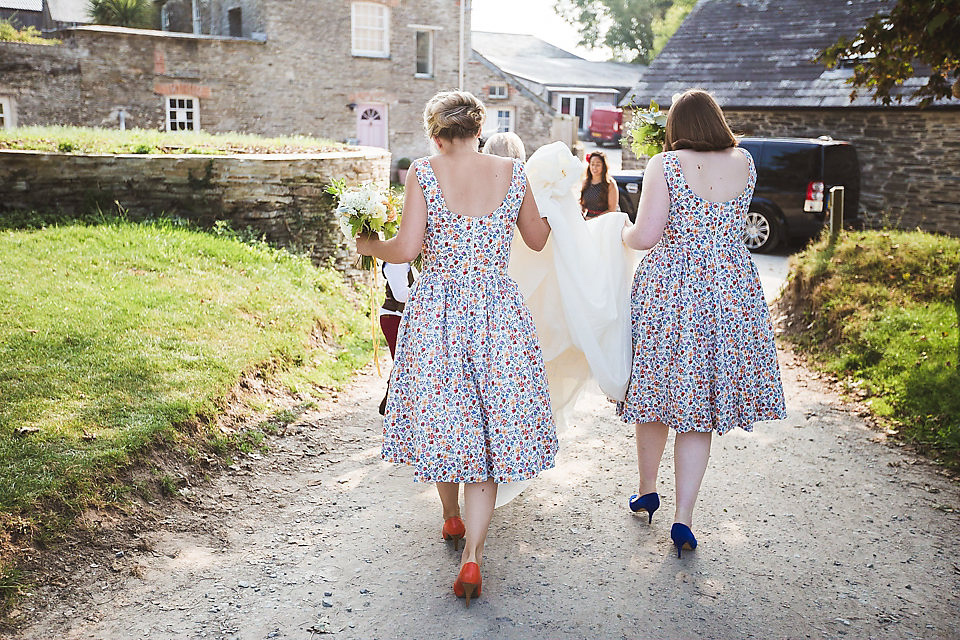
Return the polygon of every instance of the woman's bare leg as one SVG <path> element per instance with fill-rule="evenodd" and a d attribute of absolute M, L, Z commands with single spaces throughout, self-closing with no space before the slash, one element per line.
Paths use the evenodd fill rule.
<path fill-rule="evenodd" d="M 674 454 L 675 462 L 676 500 L 675 521 L 692 527 L 692 515 L 710 454 L 712 432 L 701 432 L 691 431 L 676 434 Z"/>
<path fill-rule="evenodd" d="M 462 554 L 461 565 L 471 561 L 481 565 L 483 548 L 496 503 L 497 485 L 492 479 L 484 482 L 464 484 L 464 522 L 466 527 L 465 546 Z"/>
<path fill-rule="evenodd" d="M 460 484 L 455 482 L 438 482 L 436 485 L 442 505 L 443 517 L 444 522 L 450 518 L 460 516 L 461 511 L 459 501 Z"/>
<path fill-rule="evenodd" d="M 639 487 L 638 496 L 646 495 L 657 491 L 657 478 L 660 463 L 667 439 L 669 429 L 666 424 L 659 422 L 636 423 L 635 432 L 639 478 Z"/>

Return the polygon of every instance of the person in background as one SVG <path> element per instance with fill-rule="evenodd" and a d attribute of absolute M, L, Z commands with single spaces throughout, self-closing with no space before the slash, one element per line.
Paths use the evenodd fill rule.
<path fill-rule="evenodd" d="M 595 151 L 587 156 L 588 165 L 581 189 L 580 204 L 585 218 L 590 219 L 611 211 L 618 211 L 619 192 L 615 181 L 609 174 L 606 156 L 602 151 Z"/>
<path fill-rule="evenodd" d="M 497 156 L 513 158 L 525 163 L 526 159 L 526 154 L 524 144 L 519 136 L 512 132 L 498 132 L 487 139 L 483 147 L 483 153 Z"/>
<path fill-rule="evenodd" d="M 389 348 L 391 359 L 395 358 L 397 335 L 405 304 L 409 298 L 410 290 L 415 280 L 416 274 L 414 269 L 410 263 L 395 264 L 383 261 L 381 270 L 386 281 L 385 290 L 385 299 L 381 308 L 379 317 L 381 329 Z M 384 414 L 389 392 L 389 383 L 379 406 L 379 414 Z"/>

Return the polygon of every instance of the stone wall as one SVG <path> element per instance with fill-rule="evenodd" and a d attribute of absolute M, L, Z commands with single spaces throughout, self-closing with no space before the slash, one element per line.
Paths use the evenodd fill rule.
<path fill-rule="evenodd" d="M 850 141 L 856 145 L 861 167 L 861 188 L 860 209 L 862 218 L 868 227 L 892 226 L 905 229 L 919 228 L 960 237 L 960 109 L 841 109 L 758 111 L 735 110 L 725 108 L 725 114 L 736 134 L 765 137 L 816 137 L 828 135 L 836 139 Z M 637 160 L 629 149 L 624 149 L 624 169 L 642 169 L 647 159 Z"/>
<path fill-rule="evenodd" d="M 755 136 L 817 137 L 824 135 L 856 144 L 861 167 L 861 189 L 860 210 L 865 222 L 871 226 L 891 225 L 906 229 L 919 227 L 925 230 L 960 236 L 960 110 L 954 109 L 846 109 L 758 111 L 724 110 L 734 132 Z"/>
<path fill-rule="evenodd" d="M 84 155 L 0 150 L 0 216 L 9 209 L 46 210 L 54 209 L 70 213 L 85 212 L 97 206 L 114 212 L 118 201 L 132 219 L 161 215 L 181 217 L 208 228 L 217 220 L 229 220 L 234 229 L 251 228 L 275 244 L 309 252 L 318 265 L 331 261 L 344 272 L 352 270 L 356 257 L 353 247 L 344 239 L 333 215 L 333 198 L 323 191 L 334 178 L 346 178 L 348 185 L 369 182 L 387 186 L 391 160 L 387 151 L 366 148 L 356 151 L 306 155 Z"/>

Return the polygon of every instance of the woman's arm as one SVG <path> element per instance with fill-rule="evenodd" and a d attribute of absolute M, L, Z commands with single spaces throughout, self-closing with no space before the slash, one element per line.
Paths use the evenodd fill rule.
<path fill-rule="evenodd" d="M 607 210 L 606 212 L 619 211 L 619 191 L 615 180 L 611 179 L 608 183 Z"/>
<path fill-rule="evenodd" d="M 667 222 L 670 205 L 668 188 L 664 172 L 662 154 L 657 154 L 651 158 L 645 170 L 643 178 L 641 196 L 638 206 L 635 225 L 625 224 L 621 234 L 624 245 L 636 250 L 644 250 L 652 248 L 659 242 Z"/>
<path fill-rule="evenodd" d="M 517 226 L 526 245 L 535 252 L 543 249 L 549 236 L 551 229 L 547 220 L 541 216 L 533 194 L 531 186 L 527 183 L 524 197 L 517 218 Z"/>
<path fill-rule="evenodd" d="M 405 183 L 405 193 L 400 228 L 395 238 L 384 241 L 373 235 L 361 235 L 356 238 L 357 249 L 360 254 L 374 256 L 386 262 L 400 264 L 413 261 L 421 251 L 426 227 L 426 203 L 416 175 L 416 170 L 409 171 Z"/>

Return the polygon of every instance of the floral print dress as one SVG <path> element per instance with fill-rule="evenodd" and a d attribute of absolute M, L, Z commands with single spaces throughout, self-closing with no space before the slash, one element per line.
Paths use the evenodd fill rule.
<path fill-rule="evenodd" d="M 553 466 L 558 445 L 542 358 L 534 323 L 516 284 L 507 274 L 513 232 L 527 186 L 523 164 L 515 160 L 508 192 L 498 209 L 486 216 L 467 216 L 449 211 L 429 160 L 423 157 L 412 164 L 428 208 L 423 250 L 423 269 L 407 303 L 401 324 L 384 421 L 383 460 L 412 465 L 419 482 L 481 482 L 491 479 L 499 483 L 528 479 Z"/>
<path fill-rule="evenodd" d="M 693 431 L 724 433 L 738 426 L 750 432 L 755 422 L 787 417 L 772 330 L 759 276 L 743 240 L 744 222 L 756 181 L 756 169 L 750 153 L 743 149 L 749 166 L 749 181 L 743 192 L 732 201 L 715 203 L 696 196 L 685 180 L 678 157 L 673 151 L 662 154 L 671 208 L 662 238 L 637 267 L 633 284 L 631 312 L 633 363 L 625 400 L 617 406 L 623 422 L 662 422 L 679 432 Z"/>

